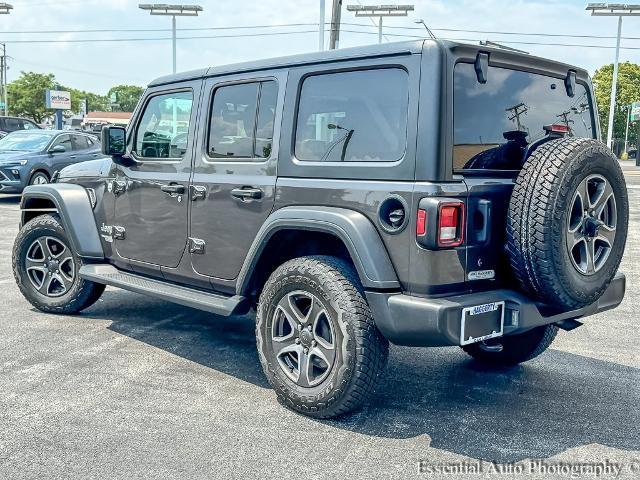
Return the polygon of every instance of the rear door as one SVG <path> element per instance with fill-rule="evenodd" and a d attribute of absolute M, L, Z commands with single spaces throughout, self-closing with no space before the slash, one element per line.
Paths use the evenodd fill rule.
<path fill-rule="evenodd" d="M 198 80 L 181 84 L 171 89 L 149 91 L 133 126 L 128 132 L 128 149 L 132 162 L 127 166 L 119 166 L 111 189 L 115 199 L 115 227 L 121 229 L 120 239 L 114 238 L 117 253 L 121 258 L 129 260 L 134 269 L 144 270 L 148 267 L 159 266 L 174 267 L 178 265 L 186 244 L 188 220 L 188 209 L 187 192 L 192 162 L 198 99 L 202 82 Z"/>
<path fill-rule="evenodd" d="M 74 162 L 80 162 L 90 160 L 94 158 L 98 158 L 99 154 L 90 142 L 88 136 L 79 134 L 74 134 L 70 134 L 73 153 L 75 156 Z"/>
<path fill-rule="evenodd" d="M 286 78 L 286 72 L 265 72 L 255 76 L 238 76 L 210 79 L 206 81 L 202 107 L 203 119 L 200 123 L 199 143 L 190 192 L 192 203 L 190 216 L 191 260 L 194 270 L 200 274 L 227 280 L 236 278 L 257 232 L 273 208 L 276 179 L 276 165 L 281 114 Z"/>

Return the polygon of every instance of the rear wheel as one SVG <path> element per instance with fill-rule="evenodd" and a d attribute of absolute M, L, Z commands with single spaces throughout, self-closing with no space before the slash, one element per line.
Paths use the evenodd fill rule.
<path fill-rule="evenodd" d="M 57 215 L 43 215 L 35 218 L 24 225 L 15 240 L 13 252 L 13 273 L 20 291 L 33 306 L 44 312 L 65 314 L 76 313 L 92 305 L 100 296 L 106 286 L 82 279 L 78 273 L 83 262 L 72 249 L 69 239 L 61 224 Z"/>
<path fill-rule="evenodd" d="M 48 184 L 49 182 L 49 178 L 45 172 L 44 172 L 39 171 L 34 173 L 31 177 L 29 181 L 29 185 L 37 185 Z"/>
<path fill-rule="evenodd" d="M 319 418 L 335 417 L 359 408 L 371 393 L 386 364 L 388 352 L 388 343 L 375 326 L 356 273 L 351 265 L 337 258 L 317 256 L 294 259 L 280 266 L 270 277 L 261 294 L 258 308 L 256 329 L 258 352 L 265 375 L 283 403 L 296 411 Z"/>
<path fill-rule="evenodd" d="M 538 327 L 523 333 L 499 338 L 463 346 L 463 350 L 477 360 L 488 365 L 497 366 L 509 366 L 518 364 L 532 359 L 540 355 L 551 345 L 558 331 L 558 327 L 554 325 L 547 325 Z"/>

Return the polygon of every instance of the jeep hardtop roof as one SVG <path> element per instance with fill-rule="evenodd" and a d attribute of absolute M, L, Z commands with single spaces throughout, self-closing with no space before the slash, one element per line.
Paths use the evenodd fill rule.
<path fill-rule="evenodd" d="M 150 87 L 168 84 L 183 81 L 235 73 L 242 73 L 288 67 L 356 59 L 381 57 L 402 54 L 417 54 L 428 48 L 439 48 L 451 58 L 474 58 L 478 51 L 490 52 L 492 64 L 494 60 L 501 64 L 517 68 L 532 69 L 541 72 L 564 74 L 569 70 L 575 70 L 578 78 L 588 78 L 588 74 L 584 69 L 539 57 L 498 48 L 443 40 L 434 40 L 426 39 L 420 40 L 388 43 L 293 55 L 198 69 L 159 77 L 149 83 Z"/>

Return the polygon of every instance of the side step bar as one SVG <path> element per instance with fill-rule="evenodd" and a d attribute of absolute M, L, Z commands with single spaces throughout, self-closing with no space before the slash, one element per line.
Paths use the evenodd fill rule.
<path fill-rule="evenodd" d="M 227 316 L 246 313 L 249 309 L 249 304 L 244 296 L 227 296 L 206 292 L 172 284 L 161 280 L 150 279 L 139 275 L 121 271 L 109 264 L 88 264 L 81 267 L 79 273 L 82 278 L 98 283 L 114 286 L 127 290 L 156 297 L 179 304 L 213 313 L 218 315 Z"/>

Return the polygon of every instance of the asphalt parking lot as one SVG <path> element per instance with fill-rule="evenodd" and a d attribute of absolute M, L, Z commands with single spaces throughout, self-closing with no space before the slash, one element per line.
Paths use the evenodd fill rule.
<path fill-rule="evenodd" d="M 111 288 L 98 303 L 79 316 L 53 316 L 35 311 L 19 294 L 11 274 L 11 249 L 19 218 L 18 196 L 0 196 L 0 478 L 273 478 L 375 478 L 420 476 L 420 466 L 467 465 L 468 478 L 496 478 L 488 462 L 495 461 L 505 471 L 530 468 L 529 459 L 540 459 L 547 465 L 611 462 L 623 467 L 617 478 L 640 477 L 640 326 L 638 322 L 640 255 L 640 168 L 627 166 L 632 221 L 622 270 L 627 274 L 627 297 L 618 309 L 588 318 L 584 326 L 570 333 L 561 332 L 547 354 L 523 366 L 496 371 L 483 370 L 457 348 L 431 349 L 391 348 L 388 371 L 372 403 L 361 412 L 339 421 L 315 421 L 281 407 L 263 377 L 255 350 L 253 317 L 223 318 Z M 538 469 L 529 478 L 561 477 Z M 479 461 L 482 474 L 472 474 Z"/>

